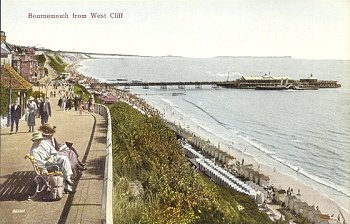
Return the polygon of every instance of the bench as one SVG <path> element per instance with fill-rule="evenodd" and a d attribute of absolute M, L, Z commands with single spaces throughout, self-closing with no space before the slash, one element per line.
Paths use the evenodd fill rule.
<path fill-rule="evenodd" d="M 45 191 L 46 190 L 50 190 L 50 185 L 49 180 L 50 182 L 50 177 L 53 176 L 63 175 L 63 171 L 60 171 L 59 166 L 54 164 L 47 166 L 46 165 L 47 172 L 44 172 L 43 168 L 38 165 L 34 157 L 33 158 L 30 154 L 26 154 L 24 159 L 29 159 L 33 167 L 34 171 L 36 174 L 34 180 L 36 184 L 36 190 L 34 194 L 34 195 L 28 197 L 28 200 L 32 200 L 37 198 L 39 194 Z"/>

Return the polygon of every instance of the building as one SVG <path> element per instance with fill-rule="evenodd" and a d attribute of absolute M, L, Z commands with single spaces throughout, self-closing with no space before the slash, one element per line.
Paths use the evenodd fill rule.
<path fill-rule="evenodd" d="M 294 204 L 294 209 L 297 214 L 301 214 L 302 216 L 303 212 L 303 209 L 309 206 L 308 205 L 306 202 L 301 201 L 299 202 L 298 200 L 298 202 Z"/>
<path fill-rule="evenodd" d="M 293 80 L 288 77 L 284 76 L 274 77 L 266 74 L 263 76 L 259 76 L 255 77 L 255 76 L 250 77 L 246 77 L 242 76 L 241 78 L 236 80 L 237 86 L 239 88 L 255 89 L 258 86 L 272 86 L 283 85 L 287 85 L 294 82 L 294 80 Z"/>
<path fill-rule="evenodd" d="M 12 64 L 12 48 L 6 41 L 6 36 L 4 31 L 1 31 L 1 67 L 5 64 Z"/>
<path fill-rule="evenodd" d="M 310 212 L 316 211 L 314 206 L 308 206 L 310 205 L 304 207 L 301 215 L 304 217 L 309 219 L 309 216 Z"/>
<path fill-rule="evenodd" d="M 118 102 L 118 98 L 113 96 L 100 96 L 99 99 L 105 104 L 112 104 L 116 102 L 117 100 Z"/>
<path fill-rule="evenodd" d="M 286 203 L 286 198 L 287 194 L 286 196 L 286 191 L 282 189 L 278 190 L 277 189 L 276 196 L 276 200 L 277 202 Z"/>
<path fill-rule="evenodd" d="M 259 176 L 259 172 L 257 171 L 252 171 L 254 172 L 250 172 L 249 175 L 249 180 L 253 181 L 254 183 L 258 184 Z"/>
<path fill-rule="evenodd" d="M 43 75 L 43 70 L 39 68 L 38 62 L 36 59 L 35 53 L 35 49 L 33 48 L 28 48 L 16 47 L 15 49 L 13 58 L 12 63 L 13 68 L 27 80 L 31 82 L 37 82 Z"/>
<path fill-rule="evenodd" d="M 330 216 L 326 214 L 318 214 L 320 215 L 316 216 L 316 220 L 315 220 L 316 222 L 314 223 L 323 224 L 329 224 L 331 220 Z"/>
<path fill-rule="evenodd" d="M 270 178 L 267 176 L 263 175 L 260 177 L 259 184 L 261 187 L 266 187 L 270 186 Z"/>
<path fill-rule="evenodd" d="M 241 166 L 241 168 L 239 170 L 239 175 L 243 176 L 245 178 L 249 179 L 250 177 L 250 173 L 254 171 L 251 167 L 250 165 L 243 165 L 245 166 Z"/>

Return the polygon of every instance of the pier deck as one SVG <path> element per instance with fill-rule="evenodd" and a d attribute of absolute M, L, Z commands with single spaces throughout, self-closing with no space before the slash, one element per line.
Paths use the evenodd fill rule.
<path fill-rule="evenodd" d="M 149 88 L 151 86 L 159 86 L 164 89 L 168 86 L 178 86 L 179 88 L 183 88 L 186 86 L 194 86 L 197 88 L 201 88 L 202 86 L 206 86 L 210 85 L 214 87 L 232 88 L 243 89 L 255 89 L 256 87 L 261 85 L 266 86 L 273 86 L 280 83 L 279 79 L 265 80 L 254 80 L 236 79 L 238 80 L 226 81 L 174 81 L 152 82 L 144 82 L 140 81 L 124 82 L 111 82 L 103 84 L 106 86 L 123 86 L 128 87 L 137 86 L 145 88 Z M 337 88 L 342 86 L 336 82 L 338 81 L 326 80 L 319 80 L 312 82 L 308 83 L 307 81 L 303 80 L 302 84 L 307 85 L 311 84 L 320 88 Z M 298 85 L 302 82 L 299 80 L 294 80 L 290 79 L 289 83 L 293 85 Z"/>

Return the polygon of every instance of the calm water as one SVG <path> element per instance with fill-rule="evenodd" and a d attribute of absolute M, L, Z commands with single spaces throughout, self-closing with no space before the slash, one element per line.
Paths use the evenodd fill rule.
<path fill-rule="evenodd" d="M 154 81 L 177 81 L 232 80 L 238 78 L 242 75 L 255 76 L 270 72 L 274 76 L 282 75 L 297 79 L 307 77 L 311 74 L 320 79 L 326 79 L 337 80 L 343 87 L 335 89 L 321 89 L 317 91 L 264 91 L 229 89 L 221 89 L 217 90 L 207 87 L 200 90 L 190 87 L 185 90 L 180 90 L 175 87 L 171 87 L 166 90 L 161 90 L 157 87 L 151 87 L 150 91 L 135 87 L 131 90 L 138 94 L 160 110 L 168 114 L 168 118 L 181 120 L 195 131 L 215 139 L 233 150 L 252 156 L 259 162 L 276 168 L 325 193 L 349 211 L 350 186 L 350 61 L 320 60 L 299 60 L 288 58 L 238 58 L 222 57 L 207 59 L 198 59 L 175 57 L 134 57 L 136 58 L 92 59 L 82 61 L 80 71 L 87 75 L 107 81 L 112 79 L 125 78 L 129 80 Z M 184 95 L 172 96 L 172 92 L 185 92 Z"/>

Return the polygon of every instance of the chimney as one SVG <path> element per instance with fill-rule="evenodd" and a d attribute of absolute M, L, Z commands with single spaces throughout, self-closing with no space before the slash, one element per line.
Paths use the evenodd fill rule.
<path fill-rule="evenodd" d="M 1 43 L 6 42 L 6 36 L 4 31 L 1 31 Z"/>

